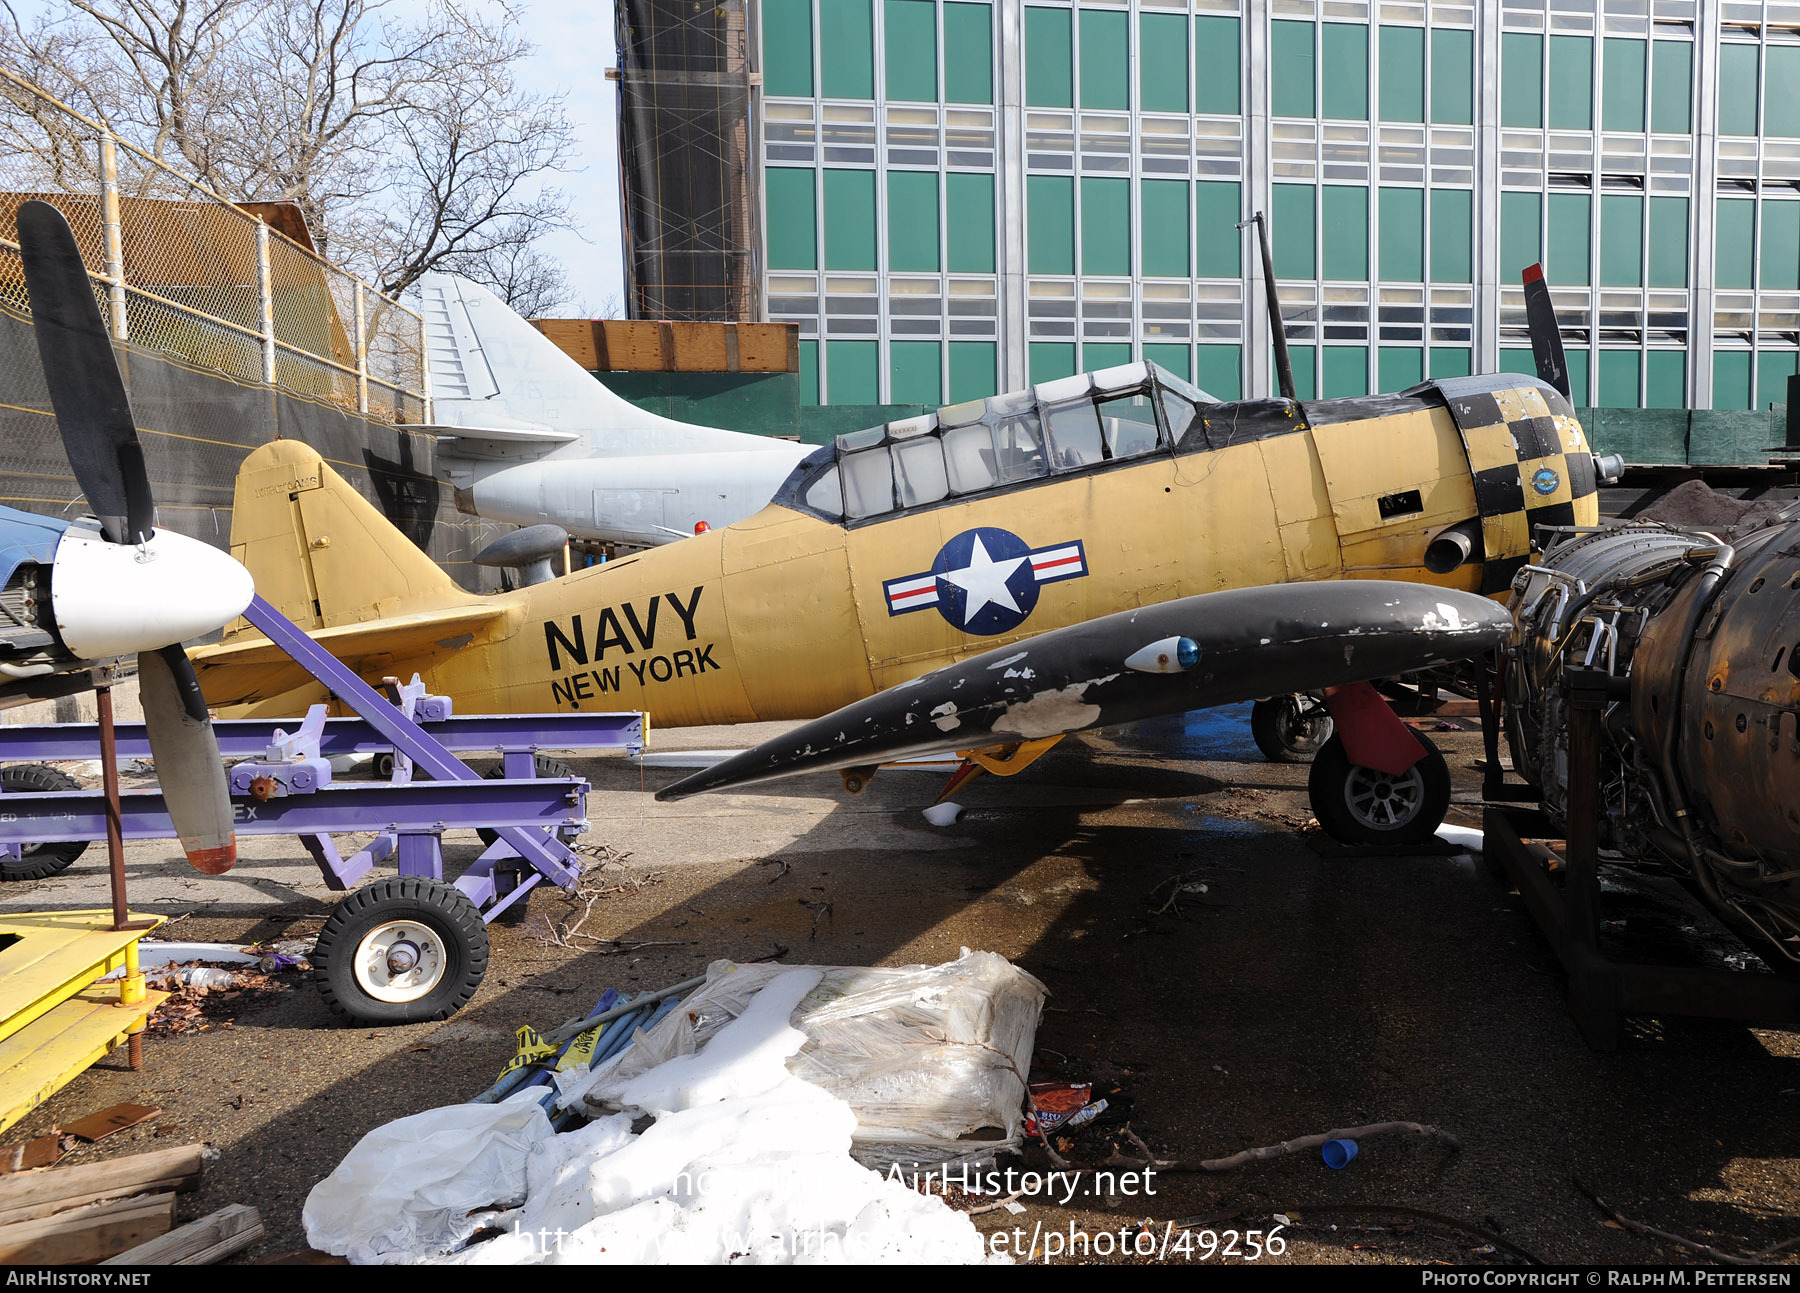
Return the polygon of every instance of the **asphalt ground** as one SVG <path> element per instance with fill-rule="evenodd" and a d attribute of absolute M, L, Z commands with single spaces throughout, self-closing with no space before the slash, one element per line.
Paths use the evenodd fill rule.
<path fill-rule="evenodd" d="M 1017 778 L 980 778 L 959 795 L 961 821 L 940 830 L 922 820 L 942 774 L 891 769 L 851 799 L 831 774 L 663 805 L 647 793 L 683 774 L 606 759 L 574 761 L 590 782 L 598 897 L 568 947 L 549 936 L 581 910 L 553 891 L 534 894 L 525 924 L 494 927 L 492 968 L 473 1003 L 447 1022 L 381 1029 L 340 1025 L 302 974 L 279 975 L 277 990 L 208 1002 L 205 1031 L 148 1039 L 141 1071 L 105 1059 L 0 1138 L 7 1146 L 123 1100 L 161 1106 L 160 1118 L 70 1154 L 70 1164 L 200 1139 L 216 1150 L 200 1192 L 181 1198 L 182 1221 L 237 1201 L 259 1208 L 269 1234 L 236 1261 L 284 1255 L 305 1245 L 300 1213 L 308 1192 L 371 1127 L 484 1090 L 514 1049 L 513 1030 L 583 1014 L 606 986 L 637 992 L 699 974 L 714 959 L 889 965 L 949 960 L 964 946 L 1005 954 L 1050 987 L 1032 1077 L 1091 1081 L 1112 1106 L 1100 1123 L 1069 1138 L 1068 1158 L 1093 1162 L 1130 1129 L 1160 1158 L 1205 1159 L 1344 1126 L 1406 1119 L 1452 1132 L 1461 1150 L 1406 1135 L 1369 1141 L 1341 1172 L 1307 1152 L 1223 1174 L 1157 1174 L 1152 1196 L 1058 1189 L 979 1216 L 976 1224 L 1063 1261 L 1073 1232 L 1090 1258 L 1116 1261 L 1121 1232 L 1145 1261 L 1243 1260 L 1285 1215 L 1276 1262 L 1297 1263 L 1645 1263 L 1698 1260 L 1690 1250 L 1619 1227 L 1591 1202 L 1583 1186 L 1632 1219 L 1738 1254 L 1758 1253 L 1800 1232 L 1800 1037 L 1705 1021 L 1633 1019 L 1617 1053 L 1589 1051 L 1564 1013 L 1564 975 L 1519 902 L 1465 856 L 1327 857 L 1306 831 L 1305 767 L 1262 762 L 1238 708 L 1071 739 Z M 199 877 L 159 842 L 127 849 L 132 907 L 171 917 L 167 938 L 240 942 L 315 932 L 335 900 L 294 840 L 241 839 L 242 863 L 227 877 Z M 1679 955 L 1703 961 L 1729 953 L 1691 909 L 1653 887 L 1617 898 L 1613 934 L 1665 932 Z M 97 847 L 57 878 L 0 889 L 0 911 L 104 906 L 105 873 Z M 1473 798 L 1479 734 L 1435 731 L 1464 802 Z M 738 746 L 770 730 L 659 732 L 658 749 Z M 480 851 L 473 835 L 450 838 L 453 868 Z"/>

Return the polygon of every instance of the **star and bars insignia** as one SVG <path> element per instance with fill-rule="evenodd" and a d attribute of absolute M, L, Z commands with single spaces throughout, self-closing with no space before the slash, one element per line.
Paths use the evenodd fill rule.
<path fill-rule="evenodd" d="M 943 545 L 929 571 L 884 581 L 883 587 L 890 617 L 933 608 L 953 627 L 971 634 L 989 636 L 1008 632 L 1022 624 L 1036 606 L 1042 585 L 1088 575 L 1084 546 L 1080 539 L 1034 548 L 1008 530 L 984 526 L 958 533 Z"/>

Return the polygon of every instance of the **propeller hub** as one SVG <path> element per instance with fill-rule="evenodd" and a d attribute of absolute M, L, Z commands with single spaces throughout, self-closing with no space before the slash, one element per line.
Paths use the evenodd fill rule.
<path fill-rule="evenodd" d="M 421 954 L 418 946 L 408 940 L 402 940 L 390 945 L 386 958 L 387 969 L 391 975 L 402 975 L 412 970 L 419 962 Z"/>

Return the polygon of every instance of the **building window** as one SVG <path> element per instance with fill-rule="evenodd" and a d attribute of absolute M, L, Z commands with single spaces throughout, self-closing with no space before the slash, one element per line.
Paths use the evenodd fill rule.
<path fill-rule="evenodd" d="M 1759 47 L 1755 45 L 1726 43 L 1720 46 L 1718 123 L 1718 132 L 1724 135 L 1753 136 L 1756 132 L 1759 71 L 1758 67 Z M 1747 393 L 1749 380 L 1746 375 L 1745 388 Z"/>
<path fill-rule="evenodd" d="M 1764 200 L 1761 207 L 1760 270 L 1760 287 L 1765 291 L 1800 291 L 1800 202 Z"/>
<path fill-rule="evenodd" d="M 1591 199 L 1589 194 L 1551 193 L 1548 198 L 1546 274 L 1552 284 L 1558 286 L 1586 286 L 1591 281 L 1590 248 Z"/>
<path fill-rule="evenodd" d="M 763 68 L 765 93 L 772 96 L 813 97 L 812 0 L 765 0 L 762 13 Z"/>
<path fill-rule="evenodd" d="M 1598 400 L 1600 407 L 1635 408 L 1640 406 L 1639 386 L 1642 356 L 1638 350 L 1601 350 L 1600 355 Z"/>
<path fill-rule="evenodd" d="M 1242 256 L 1243 234 L 1234 227 L 1243 216 L 1240 184 L 1235 182 L 1221 181 L 1200 181 L 1195 184 L 1194 217 L 1196 252 L 1195 277 L 1240 279 L 1242 274 Z"/>
<path fill-rule="evenodd" d="M 936 4 L 931 0 L 885 0 L 884 56 L 886 97 L 890 100 L 937 102 Z"/>
<path fill-rule="evenodd" d="M 1185 344 L 1145 343 L 1142 348 L 1144 359 L 1185 380 L 1189 380 L 1192 366 L 1189 347 Z"/>
<path fill-rule="evenodd" d="M 1193 378 L 1194 384 L 1209 394 L 1221 400 L 1235 400 L 1241 398 L 1241 380 L 1242 358 L 1240 346 L 1203 344 L 1196 349 L 1196 360 Z"/>
<path fill-rule="evenodd" d="M 1470 376 L 1472 372 L 1472 355 L 1470 349 L 1459 347 L 1432 347 L 1429 352 L 1430 376 L 1434 379 L 1438 379 Z"/>
<path fill-rule="evenodd" d="M 1751 354 L 1747 351 L 1715 351 L 1713 358 L 1713 409 L 1745 409 L 1751 407 Z"/>
<path fill-rule="evenodd" d="M 1029 380 L 1033 385 L 1076 373 L 1076 346 L 1072 343 L 1054 343 L 1032 342 L 1028 348 Z"/>
<path fill-rule="evenodd" d="M 1366 395 L 1368 391 L 1368 347 L 1328 346 L 1323 349 L 1323 397 L 1327 399 Z"/>
<path fill-rule="evenodd" d="M 1383 25 L 1379 29 L 1380 88 L 1380 120 L 1399 122 L 1423 122 L 1425 83 L 1424 52 L 1425 31 L 1421 28 Z"/>
<path fill-rule="evenodd" d="M 1144 277 L 1189 277 L 1188 239 L 1189 222 L 1188 201 L 1188 184 L 1184 181 L 1160 180 L 1143 180 L 1140 184 L 1140 208 L 1141 272 Z"/>
<path fill-rule="evenodd" d="M 876 243 L 875 175 L 873 171 L 829 170 L 824 171 L 825 225 L 825 267 L 829 270 L 875 270 L 877 266 Z"/>
<path fill-rule="evenodd" d="M 1328 280 L 1368 281 L 1369 206 L 1367 189 L 1359 186 L 1326 185 L 1321 190 L 1322 213 L 1323 278 Z M 1328 369 L 1327 390 L 1330 386 Z"/>
<path fill-rule="evenodd" d="M 1473 194 L 1471 190 L 1437 188 L 1430 193 L 1431 251 L 1430 280 L 1439 283 L 1472 283 L 1472 206 Z"/>
<path fill-rule="evenodd" d="M 1296 117 L 1313 117 L 1315 76 L 1314 59 L 1315 25 L 1310 22 L 1282 21 L 1271 21 L 1271 111 L 1275 116 Z"/>
<path fill-rule="evenodd" d="M 1685 370 L 1686 364 L 1686 353 L 1682 351 L 1650 350 L 1645 355 L 1645 407 L 1654 408 L 1681 409 L 1686 405 Z"/>
<path fill-rule="evenodd" d="M 1139 19 L 1139 106 L 1141 111 L 1182 113 L 1188 111 L 1187 20 L 1182 15 L 1145 13 Z"/>
<path fill-rule="evenodd" d="M 1027 6 L 1025 10 L 1025 69 L 1027 102 L 1028 106 L 1068 108 L 1072 106 L 1072 73 L 1073 61 L 1071 15 L 1069 10 Z"/>
<path fill-rule="evenodd" d="M 1692 71 L 1693 44 L 1685 41 L 1654 41 L 1652 47 L 1651 130 L 1658 133 L 1685 134 L 1691 131 Z"/>
<path fill-rule="evenodd" d="M 1431 32 L 1431 119 L 1434 124 L 1472 124 L 1474 70 L 1473 65 L 1473 33 L 1467 30 L 1440 28 Z"/>
<path fill-rule="evenodd" d="M 1194 19 L 1195 79 L 1195 112 L 1228 115 L 1241 111 L 1239 19 L 1235 18 L 1203 16 Z"/>
<path fill-rule="evenodd" d="M 1081 9 L 1079 13 L 1081 45 L 1081 108 L 1124 110 L 1129 107 L 1128 15 L 1121 11 Z"/>
<path fill-rule="evenodd" d="M 948 269 L 954 273 L 994 273 L 995 267 L 994 175 L 990 174 L 951 172 L 946 177 L 946 205 L 948 213 Z"/>
<path fill-rule="evenodd" d="M 1749 289 L 1753 287 L 1754 220 L 1755 202 L 1749 199 L 1721 199 L 1717 202 L 1715 232 L 1716 253 L 1715 278 L 1717 287 L 1731 289 Z"/>
<path fill-rule="evenodd" d="M 831 340 L 826 342 L 827 396 L 830 404 L 879 404 L 879 356 L 877 343 L 873 341 L 849 341 Z"/>
<path fill-rule="evenodd" d="M 937 341 L 893 341 L 889 342 L 890 354 L 890 403 L 937 406 L 942 403 L 941 388 L 941 347 Z"/>
<path fill-rule="evenodd" d="M 1311 185 L 1275 184 L 1272 189 L 1269 235 L 1278 279 L 1316 279 L 1315 242 L 1315 190 Z"/>
<path fill-rule="evenodd" d="M 1508 285 L 1519 284 L 1523 269 L 1542 261 L 1542 224 L 1541 195 L 1531 192 L 1502 192 L 1500 201 L 1501 253 L 1500 274 L 1502 283 Z"/>
<path fill-rule="evenodd" d="M 1068 176 L 1027 176 L 1028 238 L 1028 272 L 1033 274 L 1070 275 L 1074 273 L 1073 181 Z"/>
<path fill-rule="evenodd" d="M 783 270 L 814 270 L 817 266 L 815 188 L 814 171 L 809 169 L 770 167 L 765 173 L 769 268 Z"/>
<path fill-rule="evenodd" d="M 889 269 L 897 271 L 936 271 L 939 267 L 938 174 L 934 172 L 896 171 L 889 171 L 887 178 L 888 214 L 887 228 Z"/>
<path fill-rule="evenodd" d="M 1316 398 L 1316 378 L 1317 348 L 1312 345 L 1290 345 L 1289 352 L 1296 398 L 1300 400 L 1311 400 Z M 1275 372 L 1272 355 L 1270 373 Z"/>
<path fill-rule="evenodd" d="M 1688 242 L 1688 199 L 1677 197 L 1652 197 L 1649 202 L 1649 287 L 1683 288 L 1687 286 Z"/>
<path fill-rule="evenodd" d="M 1555 129 L 1592 130 L 1593 66 L 1593 41 L 1590 37 L 1552 36 L 1549 47 L 1549 126 Z"/>
<path fill-rule="evenodd" d="M 1131 274 L 1131 230 L 1129 180 L 1120 179 L 1085 178 L 1081 182 L 1082 251 L 1081 272 L 1085 275 L 1126 276 Z"/>
<path fill-rule="evenodd" d="M 1800 46 L 1769 46 L 1766 51 L 1767 67 L 1763 132 L 1767 135 L 1783 137 L 1800 137 Z"/>
<path fill-rule="evenodd" d="M 1537 128 L 1542 127 L 1543 73 L 1543 37 L 1534 34 L 1502 33 L 1501 124 L 1508 127 Z"/>
<path fill-rule="evenodd" d="M 1378 373 L 1379 389 L 1385 392 L 1405 390 L 1420 383 L 1423 379 L 1422 365 L 1423 357 L 1421 350 L 1411 347 L 1380 347 L 1378 358 Z"/>
<path fill-rule="evenodd" d="M 1379 278 L 1385 282 L 1423 282 L 1423 219 L 1424 193 L 1421 189 L 1384 187 L 1380 189 Z M 1395 389 L 1384 382 L 1383 389 Z"/>
<path fill-rule="evenodd" d="M 814 340 L 802 340 L 798 342 L 800 395 L 801 403 L 807 406 L 819 405 L 818 341 Z"/>
<path fill-rule="evenodd" d="M 1603 87 L 1602 128 L 1609 131 L 1642 132 L 1645 128 L 1645 41 L 1632 39 L 1608 38 L 1603 41 Z"/>
<path fill-rule="evenodd" d="M 945 100 L 952 103 L 993 103 L 993 62 L 991 5 L 953 2 L 943 5 L 945 43 L 944 58 Z"/>
<path fill-rule="evenodd" d="M 1771 404 L 1788 402 L 1788 378 L 1796 374 L 1796 353 L 1792 351 L 1772 351 L 1764 350 L 1757 353 L 1757 398 L 1753 407 L 1766 411 Z"/>
<path fill-rule="evenodd" d="M 1643 218 L 1643 198 L 1635 194 L 1604 194 L 1601 199 L 1601 227 L 1600 234 L 1601 262 L 1601 286 L 1642 286 Z"/>
<path fill-rule="evenodd" d="M 986 399 L 997 392 L 997 346 L 991 342 L 950 342 L 949 348 L 950 385 L 949 398 L 951 403 L 960 403 L 977 399 Z"/>
<path fill-rule="evenodd" d="M 1131 347 L 1129 343 L 1099 343 L 1089 342 L 1082 345 L 1082 370 L 1091 372 L 1122 365 L 1131 362 Z M 1052 431 L 1053 440 L 1056 434 L 1053 426 Z"/>
<path fill-rule="evenodd" d="M 873 33 L 870 0 L 820 0 L 820 60 L 823 97 L 843 99 L 872 99 L 874 95 L 873 64 Z"/>
<path fill-rule="evenodd" d="M 1327 119 L 1364 120 L 1369 119 L 1369 30 L 1368 26 L 1326 22 L 1321 28 L 1322 57 L 1329 72 L 1322 84 L 1322 116 Z"/>

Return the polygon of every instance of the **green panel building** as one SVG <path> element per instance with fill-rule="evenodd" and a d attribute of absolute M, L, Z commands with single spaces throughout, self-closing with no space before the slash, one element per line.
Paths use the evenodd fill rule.
<path fill-rule="evenodd" d="M 756 194 L 762 205 L 760 299 L 769 319 L 799 323 L 808 364 L 803 398 L 823 402 L 959 400 L 1125 359 L 1150 358 L 1225 397 L 1266 393 L 1275 385 L 1258 258 L 1235 222 L 1258 210 L 1269 213 L 1282 304 L 1302 391 L 1350 395 L 1416 379 L 1530 365 L 1520 272 L 1535 260 L 1547 266 L 1582 405 L 1755 409 L 1784 394 L 1800 342 L 1800 5 L 1754 0 L 1478 0 L 1468 3 L 1337 0 L 1134 0 L 1121 4 L 961 0 L 749 0 Z"/>

